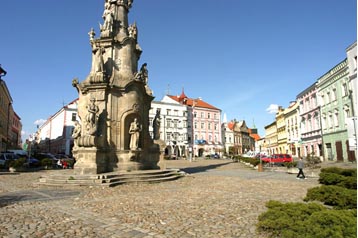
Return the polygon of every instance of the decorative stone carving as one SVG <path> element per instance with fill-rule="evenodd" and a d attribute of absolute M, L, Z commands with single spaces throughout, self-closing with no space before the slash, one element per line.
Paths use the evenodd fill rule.
<path fill-rule="evenodd" d="M 159 140 L 160 138 L 160 127 L 161 121 L 160 114 L 160 110 L 159 107 L 156 111 L 156 113 L 155 117 L 153 121 L 153 139 L 155 140 Z"/>
<path fill-rule="evenodd" d="M 80 123 L 77 121 L 75 121 L 74 129 L 72 135 L 72 136 L 74 140 L 74 147 L 78 147 L 78 138 L 80 138 L 82 130 Z"/>
<path fill-rule="evenodd" d="M 128 27 L 129 35 L 131 37 L 135 39 L 136 41 L 137 39 L 137 28 L 136 23 L 134 23 Z"/>
<path fill-rule="evenodd" d="M 99 108 L 98 107 L 95 103 L 95 99 L 93 98 L 90 99 L 90 104 L 87 105 L 86 108 L 88 112 L 86 116 L 86 134 L 89 135 L 95 135 L 95 134 L 97 130 L 97 125 Z"/>
<path fill-rule="evenodd" d="M 136 150 L 138 149 L 138 145 L 141 129 L 142 131 L 142 128 L 139 122 L 137 122 L 137 118 L 135 118 L 133 122 L 130 125 L 129 133 L 130 135 L 130 146 L 129 146 L 131 150 Z"/>
<path fill-rule="evenodd" d="M 95 36 L 95 32 L 93 28 L 91 28 L 90 32 L 88 34 L 90 38 L 91 43 L 93 41 Z"/>
<path fill-rule="evenodd" d="M 141 67 L 139 72 L 135 73 L 135 80 L 144 82 L 146 85 L 148 81 L 148 76 L 147 63 L 144 63 Z"/>

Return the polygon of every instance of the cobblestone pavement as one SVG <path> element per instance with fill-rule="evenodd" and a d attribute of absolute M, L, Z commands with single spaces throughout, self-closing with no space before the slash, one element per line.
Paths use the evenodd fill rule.
<path fill-rule="evenodd" d="M 306 193 L 307 189 L 318 185 L 317 178 L 311 178 L 304 180 L 297 180 L 294 175 L 281 172 L 268 171 L 258 172 L 239 163 L 233 163 L 229 160 L 203 160 L 190 162 L 183 160 L 165 162 L 168 168 L 180 168 L 191 174 L 178 180 L 152 184 L 132 184 L 122 185 L 112 188 L 101 188 L 97 187 L 85 188 L 50 188 L 38 187 L 35 183 L 43 173 L 51 173 L 51 171 L 42 171 L 26 173 L 0 175 L 0 236 L 5 237 L 102 237 L 169 238 L 184 237 L 246 237 L 266 237 L 262 234 L 256 234 L 256 226 L 258 215 L 266 210 L 265 203 L 270 200 L 276 200 L 286 202 L 301 202 Z"/>

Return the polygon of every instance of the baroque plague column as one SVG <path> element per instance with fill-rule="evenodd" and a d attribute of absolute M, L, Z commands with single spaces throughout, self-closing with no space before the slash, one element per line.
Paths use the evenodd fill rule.
<path fill-rule="evenodd" d="M 95 174 L 116 171 L 129 171 L 147 169 L 158 169 L 159 155 L 159 146 L 155 144 L 149 134 L 149 113 L 151 102 L 154 98 L 148 84 L 148 72 L 146 63 L 138 69 L 138 61 L 142 52 L 137 40 L 138 31 L 136 24 L 128 25 L 128 13 L 133 1 L 129 0 L 106 0 L 104 4 L 103 22 L 100 26 L 100 37 L 96 39 L 93 28 L 89 31 L 90 42 L 92 49 L 92 65 L 91 72 L 83 82 L 79 83 L 78 79 L 74 79 L 72 83 L 79 93 L 78 113 L 80 120 L 76 125 L 73 135 L 75 142 L 73 152 L 76 162 L 74 169 L 76 174 Z"/>

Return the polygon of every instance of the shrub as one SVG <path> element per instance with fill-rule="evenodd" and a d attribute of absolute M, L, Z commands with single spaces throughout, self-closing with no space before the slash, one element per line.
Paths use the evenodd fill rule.
<path fill-rule="evenodd" d="M 295 161 L 291 162 L 285 162 L 284 165 L 285 167 L 290 168 L 296 168 L 297 166 L 297 162 Z"/>
<path fill-rule="evenodd" d="M 356 190 L 354 190 L 348 189 L 333 185 L 322 185 L 324 186 L 316 187 L 309 189 L 304 200 L 305 201 L 318 201 L 322 202 L 326 205 L 332 206 L 336 209 L 353 209 L 357 207 L 357 195 Z"/>
<path fill-rule="evenodd" d="M 320 165 L 319 165 L 321 162 L 320 158 L 311 154 L 312 155 L 308 155 L 306 158 L 307 164 L 306 162 L 307 167 L 312 168 L 310 169 L 320 168 Z"/>
<path fill-rule="evenodd" d="M 259 216 L 259 221 L 257 225 L 258 231 L 267 233 L 271 237 L 280 237 L 291 238 L 302 237 L 306 238 L 313 237 L 355 237 L 357 231 L 356 228 L 356 210 L 332 210 L 327 208 L 320 204 L 314 203 L 283 203 L 275 201 L 270 201 L 265 205 L 269 208 L 267 211 Z"/>
<path fill-rule="evenodd" d="M 319 181 L 321 184 L 328 185 L 335 185 L 343 187 L 350 189 L 357 189 L 357 181 L 356 177 L 350 177 L 342 175 L 338 173 L 333 173 L 321 172 L 319 176 Z"/>
<path fill-rule="evenodd" d="M 52 167 L 53 163 L 51 159 L 47 158 L 43 159 L 41 161 L 41 166 L 46 167 Z"/>
<path fill-rule="evenodd" d="M 335 167 L 327 167 L 329 168 L 325 168 L 321 169 L 321 173 L 331 173 L 338 174 L 344 176 L 349 176 L 356 177 L 357 175 L 357 169 L 346 169 Z"/>
<path fill-rule="evenodd" d="M 15 168 L 19 168 L 23 167 L 26 162 L 26 158 L 22 157 L 23 158 L 19 158 L 15 160 L 13 160 L 9 163 L 9 167 Z"/>

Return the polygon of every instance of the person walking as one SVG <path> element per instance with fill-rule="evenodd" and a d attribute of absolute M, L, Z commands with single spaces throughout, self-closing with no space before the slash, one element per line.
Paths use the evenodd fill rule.
<path fill-rule="evenodd" d="M 304 165 L 304 161 L 303 163 L 302 157 L 300 157 L 298 163 L 297 162 L 297 167 L 299 170 L 298 174 L 297 175 L 297 179 L 303 178 L 301 179 L 306 179 L 306 178 L 303 171 Z"/>

